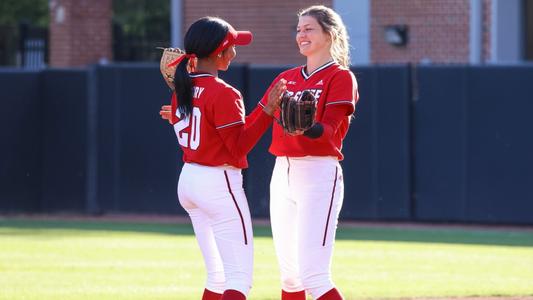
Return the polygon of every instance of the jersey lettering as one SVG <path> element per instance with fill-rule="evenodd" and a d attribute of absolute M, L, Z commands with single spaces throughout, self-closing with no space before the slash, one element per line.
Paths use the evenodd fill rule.
<path fill-rule="evenodd" d="M 322 92 L 322 89 L 308 89 L 313 95 L 317 100 L 318 101 L 320 96 Z M 293 97 L 293 96 L 297 98 L 301 95 L 303 91 L 291 92 L 293 91 L 287 91 L 289 97 Z"/>
<path fill-rule="evenodd" d="M 200 98 L 201 95 L 205 89 L 204 87 L 200 87 L 194 86 L 193 89 L 193 98 Z"/>
<path fill-rule="evenodd" d="M 174 129 L 176 133 L 179 144 L 183 147 L 188 148 L 190 143 L 190 149 L 195 150 L 199 147 L 200 143 L 200 136 L 201 112 L 198 107 L 193 107 L 191 115 L 181 119 L 179 122 L 174 125 Z M 190 134 L 182 131 L 190 126 Z"/>

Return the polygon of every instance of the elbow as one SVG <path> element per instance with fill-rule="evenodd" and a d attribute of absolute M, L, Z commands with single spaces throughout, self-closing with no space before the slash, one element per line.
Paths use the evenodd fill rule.
<path fill-rule="evenodd" d="M 303 133 L 303 135 L 311 139 L 317 139 L 323 136 L 324 134 L 324 127 L 321 123 L 317 123 Z"/>

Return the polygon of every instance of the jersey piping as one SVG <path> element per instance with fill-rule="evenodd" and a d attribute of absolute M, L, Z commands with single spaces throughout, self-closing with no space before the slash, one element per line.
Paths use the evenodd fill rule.
<path fill-rule="evenodd" d="M 226 124 L 216 127 L 216 129 L 220 129 L 228 127 L 235 125 L 241 124 L 245 124 L 244 123 L 241 119 L 240 121 L 238 121 Z"/>
<path fill-rule="evenodd" d="M 312 74 L 307 75 L 305 71 L 306 66 L 303 66 L 301 69 L 301 73 L 305 80 L 309 79 L 312 76 L 318 72 L 325 69 L 330 66 L 334 64 L 335 63 L 334 61 L 330 61 L 323 65 L 318 68 L 312 72 L 310 73 Z"/>

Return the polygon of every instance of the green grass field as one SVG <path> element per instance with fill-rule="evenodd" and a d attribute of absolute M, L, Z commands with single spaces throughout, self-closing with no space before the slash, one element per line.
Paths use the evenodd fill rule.
<path fill-rule="evenodd" d="M 0 299 L 100 299 L 200 299 L 205 277 L 202 260 L 190 225 L 170 223 L 136 223 L 108 221 L 29 220 L 20 218 L 0 218 Z M 383 299 L 387 298 L 533 295 L 533 231 L 442 228 L 342 227 L 338 231 L 333 267 L 334 280 L 347 299 Z M 279 299 L 278 272 L 269 227 L 255 226 L 255 251 L 254 284 L 249 299 Z"/>

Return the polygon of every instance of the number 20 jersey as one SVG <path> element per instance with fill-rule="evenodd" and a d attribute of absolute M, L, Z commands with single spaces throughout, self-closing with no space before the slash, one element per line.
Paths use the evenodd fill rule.
<path fill-rule="evenodd" d="M 179 121 L 173 126 L 183 153 L 183 162 L 196 163 L 208 166 L 232 165 L 238 168 L 247 168 L 246 156 L 238 157 L 231 155 L 218 131 L 235 126 L 242 126 L 245 122 L 245 112 L 243 100 L 240 92 L 220 79 L 209 74 L 203 73 L 190 74 L 193 81 L 193 110 L 189 118 L 180 118 L 180 113 L 174 109 L 178 104 L 174 93 L 173 98 L 173 112 Z"/>

